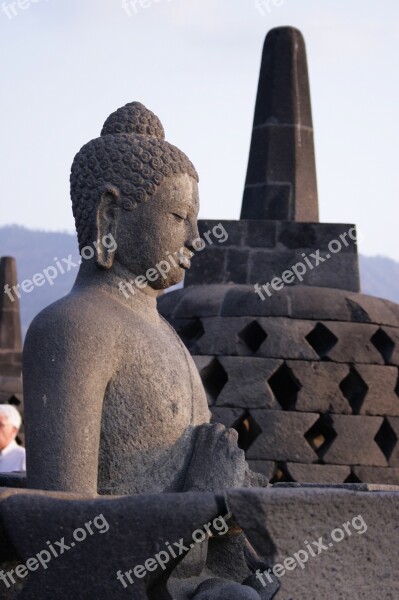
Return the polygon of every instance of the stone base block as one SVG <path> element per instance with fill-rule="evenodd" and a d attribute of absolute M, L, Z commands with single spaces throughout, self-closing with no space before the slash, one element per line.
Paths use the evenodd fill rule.
<path fill-rule="evenodd" d="M 281 587 L 275 598 L 279 600 L 325 600 L 350 598 L 354 600 L 396 600 L 399 596 L 399 580 L 397 576 L 399 553 L 397 542 L 399 517 L 399 488 L 386 486 L 344 485 L 338 486 L 303 486 L 287 484 L 262 490 L 231 490 L 228 495 L 228 505 L 254 547 L 279 579 Z M 263 577 L 266 589 L 269 584 L 267 573 Z"/>

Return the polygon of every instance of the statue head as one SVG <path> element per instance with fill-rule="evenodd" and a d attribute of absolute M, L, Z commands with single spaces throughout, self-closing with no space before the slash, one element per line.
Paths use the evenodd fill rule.
<path fill-rule="evenodd" d="M 162 261 L 169 260 L 170 266 L 167 275 L 147 281 L 153 289 L 162 289 L 180 281 L 189 265 L 190 251 L 198 234 L 196 222 L 199 207 L 198 190 L 198 175 L 193 165 L 184 153 L 166 141 L 163 127 L 158 117 L 138 102 L 133 102 L 117 110 L 106 120 L 100 136 L 86 144 L 75 157 L 71 173 L 71 198 L 80 248 L 90 245 L 96 248 L 96 263 L 100 268 L 111 269 L 116 261 L 135 277 L 144 275 Z M 116 252 L 110 251 L 100 241 L 110 235 L 116 240 Z"/>

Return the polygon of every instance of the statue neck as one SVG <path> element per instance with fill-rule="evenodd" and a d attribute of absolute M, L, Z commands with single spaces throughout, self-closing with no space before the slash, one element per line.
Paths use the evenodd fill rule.
<path fill-rule="evenodd" d="M 116 261 L 111 269 L 107 270 L 100 269 L 93 260 L 84 260 L 80 266 L 76 281 L 72 291 L 79 291 L 85 289 L 91 288 L 94 296 L 100 291 L 109 295 L 115 300 L 135 312 L 140 312 L 148 318 L 159 320 L 159 315 L 157 309 L 157 298 L 159 292 L 148 286 L 142 289 L 135 284 L 136 275 L 130 272 L 124 267 Z"/>

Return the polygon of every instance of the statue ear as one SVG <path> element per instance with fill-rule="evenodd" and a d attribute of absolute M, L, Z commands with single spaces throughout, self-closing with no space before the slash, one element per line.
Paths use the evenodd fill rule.
<path fill-rule="evenodd" d="M 95 246 L 96 252 L 96 262 L 99 267 L 107 270 L 112 268 L 115 254 L 115 245 L 113 244 L 112 248 L 105 246 L 103 242 L 107 236 L 111 236 L 115 242 L 120 208 L 119 209 L 120 191 L 116 187 L 109 185 L 104 188 L 96 212 L 96 236 L 97 238 Z"/>

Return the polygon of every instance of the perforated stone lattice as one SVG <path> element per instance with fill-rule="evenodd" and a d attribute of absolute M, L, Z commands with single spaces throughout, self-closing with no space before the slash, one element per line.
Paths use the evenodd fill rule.
<path fill-rule="evenodd" d="M 256 317 L 198 316 L 194 319 L 177 318 L 169 319 L 184 340 L 198 365 L 214 419 L 238 430 L 240 447 L 245 450 L 251 467 L 267 475 L 271 481 L 312 481 L 333 483 L 367 481 L 399 483 L 399 329 L 393 325 L 373 323 L 356 309 L 355 303 L 351 300 L 350 315 L 364 318 L 363 322 L 296 319 L 285 317 Z M 251 392 L 245 395 L 237 384 L 237 372 L 241 374 L 242 387 L 246 390 L 245 373 L 252 377 L 256 373 L 257 381 L 251 380 Z M 272 421 L 276 435 L 270 436 L 264 424 Z M 295 424 L 287 419 L 293 412 L 297 418 Z M 306 419 L 310 416 L 313 422 L 308 427 Z"/>

